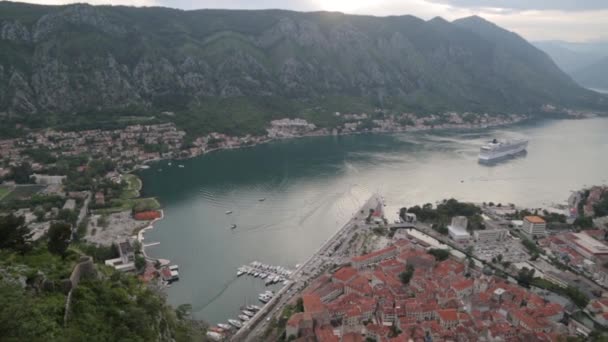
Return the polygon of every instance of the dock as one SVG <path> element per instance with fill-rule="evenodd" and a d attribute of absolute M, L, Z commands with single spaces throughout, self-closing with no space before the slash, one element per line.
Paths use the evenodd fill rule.
<path fill-rule="evenodd" d="M 270 322 L 269 318 L 276 316 L 283 308 L 290 301 L 304 288 L 306 283 L 316 277 L 316 272 L 324 266 L 326 261 L 325 255 L 330 255 L 332 250 L 337 246 L 348 239 L 351 233 L 355 231 L 358 226 L 357 224 L 362 218 L 358 216 L 360 211 L 367 212 L 370 208 L 375 209 L 381 206 L 377 205 L 384 202 L 380 196 L 374 193 L 340 230 L 323 243 L 319 249 L 307 260 L 291 274 L 291 280 L 287 281 L 287 284 L 278 291 L 268 303 L 237 332 L 232 336 L 231 341 L 251 341 L 262 335 Z"/>

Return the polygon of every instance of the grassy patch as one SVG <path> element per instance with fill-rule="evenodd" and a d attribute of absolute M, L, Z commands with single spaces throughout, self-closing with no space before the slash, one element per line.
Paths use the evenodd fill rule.
<path fill-rule="evenodd" d="M 0 191 L 0 198 L 4 201 L 20 200 L 29 198 L 40 191 L 46 187 L 39 185 L 24 185 L 22 186 L 16 186 L 11 192 L 10 190 L 2 196 Z"/>
<path fill-rule="evenodd" d="M 136 175 L 130 174 L 126 174 L 122 176 L 127 183 L 127 187 L 126 187 L 121 195 L 121 199 L 131 199 L 136 198 L 140 196 L 140 191 L 142 187 L 142 183 L 140 179 Z"/>
<path fill-rule="evenodd" d="M 0 186 L 0 201 L 12 191 L 11 188 L 4 186 Z"/>
<path fill-rule="evenodd" d="M 152 198 L 121 199 L 113 200 L 113 206 L 109 208 L 97 209 L 92 212 L 95 214 L 111 214 L 120 212 L 133 210 L 134 208 L 138 211 L 149 210 L 157 210 L 161 208 L 161 206 L 157 199 L 152 197 Z"/>

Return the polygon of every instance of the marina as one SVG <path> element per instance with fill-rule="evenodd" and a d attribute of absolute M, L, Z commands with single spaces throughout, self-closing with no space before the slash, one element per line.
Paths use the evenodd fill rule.
<path fill-rule="evenodd" d="M 277 266 L 269 265 L 262 263 L 258 261 L 254 261 L 248 265 L 244 265 L 238 268 L 237 273 L 237 277 L 244 275 L 252 276 L 255 278 L 259 278 L 265 281 L 265 286 L 269 286 L 273 284 L 280 283 L 285 283 L 290 276 L 294 272 L 288 269 L 281 266 Z"/>

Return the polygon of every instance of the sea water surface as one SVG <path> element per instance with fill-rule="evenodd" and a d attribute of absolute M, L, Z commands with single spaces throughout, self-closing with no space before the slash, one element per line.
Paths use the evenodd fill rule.
<path fill-rule="evenodd" d="M 399 207 L 425 203 L 453 197 L 465 201 L 510 203 L 537 208 L 565 202 L 571 191 L 585 186 L 608 182 L 608 118 L 583 120 L 541 121 L 488 130 L 448 131 L 320 137 L 280 141 L 244 149 L 220 151 L 189 160 L 171 163 L 161 161 L 142 173 L 145 196 L 158 196 L 164 207 L 165 219 L 156 223 L 154 229 L 146 233 L 146 242 L 161 242 L 146 251 L 152 256 L 169 259 L 180 266 L 180 279 L 167 290 L 170 304 L 191 303 L 195 317 L 214 324 L 238 316 L 240 306 L 257 303 L 257 295 L 265 290 L 263 280 L 246 276 L 236 278 L 237 267 L 255 260 L 275 265 L 293 266 L 304 261 L 347 220 L 372 193 L 378 192 L 386 198 L 388 212 L 394 214 Z M 526 138 L 530 141 L 527 155 L 490 166 L 478 164 L 477 157 L 480 145 L 494 138 Z"/>

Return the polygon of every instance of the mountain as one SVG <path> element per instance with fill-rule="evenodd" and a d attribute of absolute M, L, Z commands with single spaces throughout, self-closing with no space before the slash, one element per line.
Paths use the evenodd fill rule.
<path fill-rule="evenodd" d="M 596 62 L 572 72 L 572 77 L 578 82 L 583 85 L 593 88 L 608 89 L 608 57 L 604 57 L 604 58 Z"/>
<path fill-rule="evenodd" d="M 548 54 L 563 71 L 567 72 L 576 81 L 580 84 L 586 87 L 608 89 L 608 42 L 597 42 L 575 43 L 560 41 L 542 41 L 540 42 L 535 42 L 534 45 Z"/>
<path fill-rule="evenodd" d="M 559 41 L 542 41 L 533 43 L 536 47 L 548 54 L 563 71 L 570 74 L 575 71 L 591 64 L 597 61 L 604 56 L 599 49 L 594 49 L 593 46 L 586 46 L 581 43 L 577 44 Z"/>
<path fill-rule="evenodd" d="M 371 111 L 375 108 L 424 114 L 448 110 L 501 113 L 513 112 L 536 113 L 543 104 L 581 108 L 606 108 L 607 98 L 578 86 L 553 63 L 550 58 L 520 37 L 478 17 L 448 22 L 440 18 L 426 21 L 410 16 L 376 17 L 324 12 L 303 13 L 278 10 L 247 11 L 235 10 L 208 10 L 186 11 L 163 8 L 143 8 L 82 5 L 46 6 L 0 2 L 0 113 L 8 124 L 23 123 L 32 127 L 97 127 L 129 121 L 170 120 L 196 134 L 216 130 L 232 133 L 260 132 L 269 120 L 280 117 L 303 117 L 321 125 L 331 125 L 331 113 Z"/>

